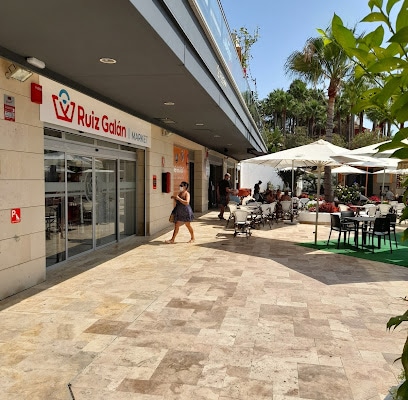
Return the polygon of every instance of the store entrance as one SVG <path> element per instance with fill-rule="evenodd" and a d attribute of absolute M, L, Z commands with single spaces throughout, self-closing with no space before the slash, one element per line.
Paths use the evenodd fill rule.
<path fill-rule="evenodd" d="M 44 150 L 45 187 L 46 262 L 50 266 L 83 253 L 114 242 L 136 233 L 136 160 L 123 160 L 119 158 L 86 156 L 69 151 Z"/>

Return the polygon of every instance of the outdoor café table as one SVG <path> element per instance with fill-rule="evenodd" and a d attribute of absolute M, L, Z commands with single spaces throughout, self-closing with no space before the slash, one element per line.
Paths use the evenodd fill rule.
<path fill-rule="evenodd" d="M 358 215 L 354 217 L 346 217 L 345 220 L 349 221 L 353 221 L 355 225 L 355 234 L 354 239 L 355 245 L 358 249 L 358 238 L 360 230 L 361 230 L 362 234 L 362 248 L 366 243 L 366 235 L 368 228 L 369 225 L 375 221 L 376 217 L 374 215 L 373 217 L 362 215 Z"/>

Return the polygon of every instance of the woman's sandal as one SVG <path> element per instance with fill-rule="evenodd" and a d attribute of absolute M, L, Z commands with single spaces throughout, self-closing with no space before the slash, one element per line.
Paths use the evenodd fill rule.
<path fill-rule="evenodd" d="M 175 242 L 171 240 L 165 240 L 165 242 L 163 243 L 168 244 L 174 244 Z"/>
<path fill-rule="evenodd" d="M 195 241 L 195 239 L 191 239 L 187 242 L 190 243 L 194 243 Z"/>

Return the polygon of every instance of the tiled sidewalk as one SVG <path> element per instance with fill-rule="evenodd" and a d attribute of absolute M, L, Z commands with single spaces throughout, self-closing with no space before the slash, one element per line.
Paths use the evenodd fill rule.
<path fill-rule="evenodd" d="M 193 224 L 197 239 L 195 244 L 188 244 L 189 236 L 186 227 L 181 228 L 177 245 L 163 244 L 171 235 L 170 231 L 152 238 L 132 239 L 125 244 L 108 247 L 98 253 L 68 263 L 49 272 L 47 282 L 0 302 L 0 399 L 9 400 L 102 400 L 157 400 L 162 399 L 205 400 L 256 399 L 291 400 L 381 400 L 390 386 L 396 384 L 402 366 L 393 362 L 401 352 L 406 335 L 406 329 L 386 332 L 386 323 L 390 317 L 405 312 L 408 304 L 400 298 L 407 295 L 408 268 L 399 267 L 311 250 L 294 244 L 303 241 L 313 241 L 313 225 L 276 225 L 253 231 L 252 238 L 233 237 L 233 229 L 225 230 L 225 223 L 217 220 L 217 211 L 200 216 Z M 318 226 L 318 239 L 327 239 L 328 226 Z"/>

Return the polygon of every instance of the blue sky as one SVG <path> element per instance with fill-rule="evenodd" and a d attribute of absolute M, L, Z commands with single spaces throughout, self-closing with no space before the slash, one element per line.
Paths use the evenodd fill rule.
<path fill-rule="evenodd" d="M 250 1 L 238 0 L 221 0 L 222 5 L 231 31 L 244 27 L 253 35 L 258 26 L 260 38 L 253 46 L 251 50 L 250 71 L 251 75 L 256 81 L 256 87 L 259 99 L 263 99 L 275 89 L 282 89 L 287 90 L 294 78 L 285 75 L 284 64 L 288 56 L 295 50 L 302 50 L 307 39 L 318 36 L 317 28 L 327 29 L 335 12 L 347 27 L 353 27 L 370 12 L 367 0 L 254 0 Z M 360 32 L 365 30 L 370 31 L 374 28 L 373 24 L 367 23 L 361 23 L 358 28 Z M 250 86 L 254 89 L 254 84 L 250 81 Z"/>

